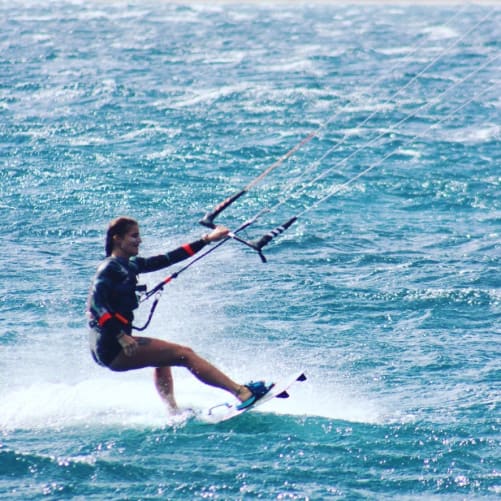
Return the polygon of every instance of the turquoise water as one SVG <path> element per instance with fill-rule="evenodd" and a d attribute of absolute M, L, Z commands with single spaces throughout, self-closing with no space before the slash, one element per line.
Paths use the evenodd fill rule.
<path fill-rule="evenodd" d="M 500 437 L 500 115 L 500 8 L 490 6 L 238 6 L 170 5 L 160 2 L 0 2 L 0 200 L 2 256 L 0 311 L 0 493 L 3 499 L 312 499 L 497 499 L 501 492 Z M 167 285 L 148 335 L 190 345 L 238 381 L 260 378 L 275 379 L 303 368 L 310 377 L 285 400 L 277 400 L 235 420 L 215 426 L 167 413 L 154 390 L 151 370 L 116 375 L 95 365 L 88 352 L 84 308 L 89 284 L 103 253 L 104 231 L 109 219 L 125 213 L 141 221 L 143 256 L 168 250 L 204 232 L 197 222 L 207 210 L 248 184 L 312 131 L 318 134 L 225 212 L 218 220 L 234 228 L 264 207 L 276 207 L 247 230 L 246 237 L 254 239 L 298 213 L 298 221 L 265 249 L 268 263 L 235 241 L 225 244 Z M 181 406 L 201 409 L 227 399 L 222 392 L 203 386 L 184 370 L 175 369 L 177 397 Z M 175 269 L 145 277 L 151 287 Z M 146 304 L 138 314 L 140 322 L 148 315 Z"/>

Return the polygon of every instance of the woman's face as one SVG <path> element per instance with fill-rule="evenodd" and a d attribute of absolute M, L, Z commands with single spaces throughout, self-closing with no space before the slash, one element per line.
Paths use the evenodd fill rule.
<path fill-rule="evenodd" d="M 141 239 L 138 225 L 134 225 L 129 228 L 126 234 L 122 236 L 116 235 L 114 237 L 115 241 L 114 250 L 114 254 L 118 256 L 127 258 L 137 256 L 139 252 L 139 246 L 142 241 Z"/>

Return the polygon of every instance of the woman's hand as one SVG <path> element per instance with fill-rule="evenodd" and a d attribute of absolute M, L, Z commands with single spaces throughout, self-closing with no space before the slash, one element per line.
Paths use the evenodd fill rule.
<path fill-rule="evenodd" d="M 223 239 L 228 237 L 230 230 L 224 226 L 218 225 L 216 228 L 206 235 L 205 234 L 204 239 L 207 243 L 211 242 L 215 242 Z"/>
<path fill-rule="evenodd" d="M 126 334 L 122 331 L 118 338 L 119 343 L 123 349 L 126 356 L 131 356 L 136 352 L 138 344 L 136 340 L 131 336 Z"/>

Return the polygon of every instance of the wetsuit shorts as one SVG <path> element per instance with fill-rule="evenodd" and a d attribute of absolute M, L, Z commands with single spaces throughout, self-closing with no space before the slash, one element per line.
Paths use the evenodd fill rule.
<path fill-rule="evenodd" d="M 110 366 L 112 362 L 123 349 L 117 340 L 115 335 L 108 331 L 105 326 L 101 327 L 91 324 L 91 328 L 89 332 L 89 338 L 91 353 L 93 358 L 98 364 L 106 367 Z M 130 335 L 129 329 L 125 328 L 123 330 Z"/>

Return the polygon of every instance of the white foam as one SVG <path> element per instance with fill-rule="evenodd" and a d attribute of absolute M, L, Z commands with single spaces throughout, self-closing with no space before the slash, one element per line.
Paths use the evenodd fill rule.
<path fill-rule="evenodd" d="M 397 152 L 401 155 L 409 156 L 415 158 L 420 158 L 421 156 L 421 152 L 418 151 L 413 149 L 407 148 L 400 148 Z"/>
<path fill-rule="evenodd" d="M 59 383 L 37 383 L 25 388 L 17 388 L 2 396 L 2 406 L 0 410 L 0 430 L 56 428 L 89 425 L 152 426 L 163 426 L 175 424 L 179 421 L 179 416 L 171 414 L 156 393 L 153 382 L 140 377 L 136 381 L 122 375 L 122 377 L 104 377 L 100 379 L 92 379 L 75 384 Z M 180 401 L 181 405 L 185 399 L 196 400 L 188 394 Z"/>
<path fill-rule="evenodd" d="M 493 124 L 484 127 L 474 128 L 469 127 L 449 134 L 448 139 L 454 142 L 475 144 L 498 140 L 501 136 L 501 126 Z"/>
<path fill-rule="evenodd" d="M 186 97 L 184 96 L 178 99 L 174 98 L 169 100 L 167 102 L 157 101 L 154 105 L 161 108 L 163 104 L 168 104 L 168 106 L 182 108 L 195 106 L 201 103 L 210 104 L 217 100 L 236 93 L 242 93 L 250 88 L 248 84 L 243 83 L 241 84 L 224 86 L 216 88 L 208 88 L 204 89 L 200 88 L 193 92 L 191 96 Z M 236 59 L 240 58 L 244 54 L 237 54 Z"/>
<path fill-rule="evenodd" d="M 424 33 L 428 34 L 431 40 L 442 40 L 447 39 L 454 38 L 459 36 L 457 31 L 447 26 L 436 26 L 432 27 L 428 27 L 423 30 Z"/>
<path fill-rule="evenodd" d="M 87 425 L 147 426 L 159 427 L 176 425 L 187 418 L 185 414 L 178 416 L 172 415 L 157 394 L 151 377 L 152 371 L 146 369 L 125 374 L 117 374 L 104 372 L 102 376 L 74 383 L 41 382 L 13 389 L 2 395 L 2 405 L 0 409 L 0 430 L 60 428 Z M 376 403 L 356 397 L 348 388 L 322 384 L 318 380 L 309 378 L 306 382 L 296 384 L 290 389 L 291 398 L 273 400 L 260 408 L 259 412 L 305 416 L 314 416 L 358 422 L 378 422 L 379 414 Z M 233 402 L 233 397 L 222 391 L 202 384 L 185 369 L 174 369 L 176 385 L 176 396 L 179 406 L 184 409 L 203 409 L 226 401 Z"/>

